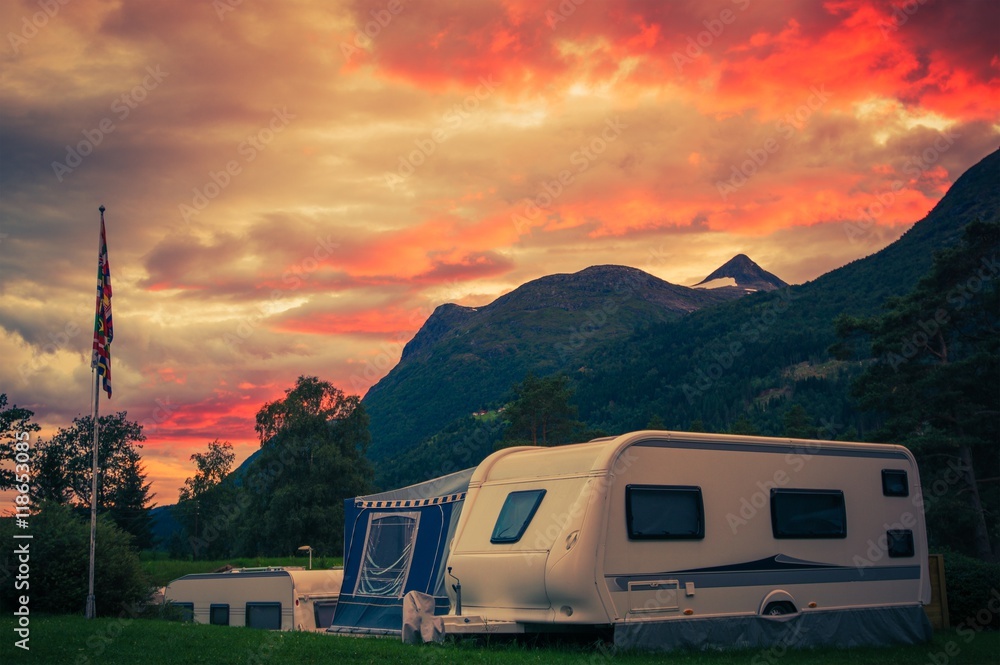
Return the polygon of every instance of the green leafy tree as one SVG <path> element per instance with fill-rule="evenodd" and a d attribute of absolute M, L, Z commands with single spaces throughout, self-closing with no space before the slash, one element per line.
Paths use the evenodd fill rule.
<path fill-rule="evenodd" d="M 153 540 L 149 510 L 152 497 L 138 448 L 145 439 L 141 425 L 128 419 L 125 411 L 100 417 L 98 460 L 98 512 L 107 514 L 121 528 L 134 536 L 134 548 L 145 549 L 151 547 Z M 35 497 L 69 505 L 81 513 L 89 513 L 92 486 L 93 422 L 91 415 L 75 418 L 72 427 L 59 429 L 51 439 L 37 442 L 32 481 L 32 493 Z"/>
<path fill-rule="evenodd" d="M 231 471 L 235 458 L 231 444 L 227 441 L 220 443 L 217 439 L 208 444 L 208 450 L 204 453 L 195 453 L 190 456 L 191 461 L 196 463 L 197 471 L 194 477 L 186 479 L 184 486 L 180 490 L 180 500 L 184 501 L 201 497 L 208 491 L 221 483 Z"/>
<path fill-rule="evenodd" d="M 541 378 L 529 373 L 522 382 L 513 387 L 514 400 L 506 406 L 504 415 L 510 424 L 505 433 L 504 439 L 507 445 L 520 443 L 545 446 L 572 442 L 581 438 L 584 425 L 576 419 L 577 409 L 570 402 L 572 394 L 567 376 L 559 374 Z"/>
<path fill-rule="evenodd" d="M 30 433 L 37 432 L 40 428 L 38 424 L 31 422 L 34 413 L 28 409 L 20 408 L 15 405 L 8 407 L 8 399 L 6 393 L 0 393 L 0 465 L 0 490 L 9 490 L 18 485 L 16 469 L 16 460 L 18 452 L 24 452 L 17 449 L 19 442 L 22 446 L 28 441 L 29 450 L 37 442 L 31 441 Z"/>
<path fill-rule="evenodd" d="M 179 503 L 171 510 L 182 526 L 184 534 L 174 534 L 178 537 L 169 544 L 171 552 L 190 554 L 195 558 L 213 558 L 232 554 L 233 534 L 239 523 L 239 514 L 234 510 L 238 504 L 238 489 L 233 482 L 227 480 L 235 460 L 231 443 L 216 440 L 209 443 L 206 452 L 191 454 L 190 459 L 195 462 L 197 470 L 194 476 L 185 480 L 184 486 L 180 488 Z M 187 542 L 187 547 L 178 544 Z"/>
<path fill-rule="evenodd" d="M 4 614 L 12 611 L 15 597 L 26 593 L 30 596 L 32 612 L 81 614 L 84 610 L 88 587 L 90 528 L 89 520 L 76 515 L 69 507 L 45 501 L 29 519 L 32 538 L 30 546 L 31 566 L 30 589 L 17 591 L 11 580 L 0 585 L 0 605 Z M 102 616 L 120 616 L 123 610 L 134 615 L 151 590 L 137 555 L 131 546 L 131 536 L 119 528 L 107 516 L 100 516 L 97 527 L 97 555 L 95 559 L 95 595 L 98 614 Z M 0 570 L 17 570 L 18 563 L 12 547 L 4 547 L 0 552 Z M 12 540 L 14 529 L 13 519 L 0 519 L 0 538 L 4 543 L 21 542 Z"/>
<path fill-rule="evenodd" d="M 855 383 L 852 392 L 862 407 L 883 416 L 875 439 L 908 444 L 922 462 L 922 476 L 926 488 L 947 468 L 959 479 L 945 496 L 929 493 L 928 514 L 951 545 L 958 545 L 984 559 L 993 558 L 991 541 L 997 537 L 998 515 L 982 498 L 979 477 L 995 476 L 999 463 L 996 445 L 1000 415 L 1000 295 L 997 284 L 1000 273 L 1000 223 L 968 223 L 961 244 L 937 253 L 931 269 L 908 295 L 887 300 L 883 315 L 866 318 L 839 317 L 836 325 L 841 342 L 831 349 L 843 358 L 856 354 L 874 359 Z M 964 506 L 964 515 L 954 513 L 955 498 Z M 951 530 L 953 524 L 966 523 L 968 527 L 964 532 Z M 935 514 L 936 507 L 950 506 L 949 514 Z"/>
<path fill-rule="evenodd" d="M 285 398 L 265 404 L 257 413 L 256 428 L 261 440 L 261 451 L 249 468 L 241 486 L 248 499 L 246 526 L 241 535 L 244 549 L 257 554 L 289 555 L 302 545 L 310 545 L 318 552 L 339 554 L 342 549 L 344 529 L 343 502 L 345 498 L 366 494 L 372 490 L 373 469 L 365 454 L 370 441 L 367 416 L 357 396 L 348 396 L 331 384 L 314 377 L 299 377 L 294 387 L 286 391 Z"/>

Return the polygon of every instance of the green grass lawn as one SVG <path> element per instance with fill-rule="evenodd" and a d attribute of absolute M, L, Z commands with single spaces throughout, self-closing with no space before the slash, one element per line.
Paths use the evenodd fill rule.
<path fill-rule="evenodd" d="M 142 565 L 152 584 L 158 587 L 166 585 L 171 581 L 187 574 L 211 572 L 228 564 L 236 568 L 271 566 L 308 566 L 308 557 L 258 558 L 234 558 L 222 560 L 175 560 L 144 553 L 142 557 Z M 318 557 L 314 556 L 312 562 L 313 569 L 326 569 L 344 564 L 341 557 Z"/>
<path fill-rule="evenodd" d="M 997 663 L 1000 658 L 1000 633 L 941 631 L 930 644 L 922 646 L 778 652 L 774 651 L 683 652 L 666 655 L 649 653 L 613 653 L 599 643 L 547 645 L 530 640 L 479 642 L 467 640 L 440 645 L 406 646 L 393 639 L 357 638 L 298 632 L 278 632 L 138 619 L 101 619 L 88 621 L 79 616 L 31 617 L 29 651 L 15 648 L 14 616 L 0 616 L 0 662 L 4 665 L 82 665 L 95 664 L 150 665 L 183 664 L 241 665 L 286 664 L 414 663 L 431 665 L 448 663 L 517 665 L 524 664 L 588 665 L 604 663 L 640 664 L 719 665 L 756 663 L 762 665 L 940 665 Z"/>

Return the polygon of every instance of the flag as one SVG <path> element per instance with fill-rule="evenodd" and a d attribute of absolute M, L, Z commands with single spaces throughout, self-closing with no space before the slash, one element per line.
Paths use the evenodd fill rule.
<path fill-rule="evenodd" d="M 104 207 L 101 205 L 101 226 L 97 283 L 96 306 L 92 363 L 92 368 L 96 368 L 103 381 L 103 387 L 110 399 L 112 393 L 111 380 L 111 363 L 110 346 L 113 339 L 113 326 L 111 305 L 112 291 L 104 219 Z"/>

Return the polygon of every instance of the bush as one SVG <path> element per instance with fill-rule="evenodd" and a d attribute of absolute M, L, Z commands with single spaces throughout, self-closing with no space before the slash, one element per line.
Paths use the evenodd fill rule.
<path fill-rule="evenodd" d="M 1000 628 L 1000 564 L 987 562 L 957 553 L 945 552 L 945 579 L 949 609 L 950 622 L 953 627 L 963 626 L 977 630 L 988 627 L 995 629 Z"/>
<path fill-rule="evenodd" d="M 13 518 L 0 519 L 0 542 L 15 544 L 0 551 L 0 612 L 13 611 L 15 600 L 22 595 L 28 595 L 30 612 L 80 614 L 85 610 L 88 587 L 90 524 L 62 505 L 48 503 L 28 518 L 29 529 L 17 532 L 31 534 L 33 539 L 13 540 L 15 526 Z M 120 616 L 124 609 L 130 615 L 139 611 L 151 590 L 137 555 L 131 548 L 131 536 L 105 518 L 98 518 L 95 569 L 96 608 L 99 616 Z M 14 588 L 20 563 L 13 549 L 23 543 L 29 543 L 29 573 L 27 590 Z"/>

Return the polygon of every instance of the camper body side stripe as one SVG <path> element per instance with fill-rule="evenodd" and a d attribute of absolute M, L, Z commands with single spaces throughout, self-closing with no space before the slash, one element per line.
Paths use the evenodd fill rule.
<path fill-rule="evenodd" d="M 829 456 L 859 458 L 859 457 L 870 458 L 910 460 L 902 451 L 866 450 L 862 448 L 827 448 L 819 446 L 798 445 L 792 444 L 757 444 L 717 442 L 649 440 L 641 440 L 632 445 L 636 447 L 676 448 L 681 449 L 786 454 Z"/>
<path fill-rule="evenodd" d="M 629 582 L 662 580 L 666 579 L 677 580 L 681 587 L 689 581 L 699 588 L 722 588 L 729 587 L 858 582 L 876 582 L 920 579 L 920 565 L 908 566 L 850 567 L 829 567 L 793 570 L 745 570 L 718 572 L 671 572 L 636 575 L 605 575 L 611 590 L 627 591 Z"/>

